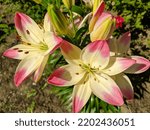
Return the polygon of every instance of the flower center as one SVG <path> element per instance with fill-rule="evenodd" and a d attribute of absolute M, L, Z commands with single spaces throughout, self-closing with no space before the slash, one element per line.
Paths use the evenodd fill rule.
<path fill-rule="evenodd" d="M 40 48 L 39 46 L 40 50 L 46 51 L 47 49 L 48 51 L 48 45 L 44 43 L 40 43 Z"/>
<path fill-rule="evenodd" d="M 96 68 L 92 68 L 89 63 L 88 65 L 85 64 L 79 64 L 80 67 L 88 73 L 92 73 L 92 74 L 98 70 Z"/>
<path fill-rule="evenodd" d="M 90 76 L 94 77 L 94 80 L 98 82 L 99 82 L 98 78 L 96 76 L 96 72 L 100 71 L 99 70 L 99 69 L 94 67 L 94 68 L 90 66 L 92 65 L 88 64 L 79 64 L 80 67 L 85 71 L 86 71 L 86 72 L 84 80 L 83 84 L 84 82 L 84 84 L 89 80 Z"/>

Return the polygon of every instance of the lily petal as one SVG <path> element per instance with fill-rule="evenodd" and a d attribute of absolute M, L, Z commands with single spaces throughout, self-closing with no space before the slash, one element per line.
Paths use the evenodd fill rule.
<path fill-rule="evenodd" d="M 117 42 L 118 42 L 116 38 L 112 37 L 111 36 L 109 40 L 108 38 L 108 45 L 110 49 L 110 56 L 115 56 L 116 53 L 118 53 L 118 46 Z"/>
<path fill-rule="evenodd" d="M 145 57 L 137 56 L 131 56 L 132 59 L 136 61 L 136 63 L 125 71 L 125 73 L 137 74 L 142 73 L 149 69 L 150 67 L 150 61 L 144 58 Z"/>
<path fill-rule="evenodd" d="M 29 55 L 33 55 L 31 54 L 38 52 L 36 51 L 40 51 L 38 49 L 30 45 L 20 44 L 15 46 L 11 48 L 10 48 L 3 53 L 3 57 L 4 56 L 15 59 L 23 59 Z"/>
<path fill-rule="evenodd" d="M 82 109 L 89 99 L 91 94 L 91 90 L 89 82 L 87 80 L 87 82 L 83 84 L 84 83 L 76 85 L 75 84 L 73 91 L 73 112 L 78 112 Z"/>
<path fill-rule="evenodd" d="M 22 40 L 25 42 L 35 44 L 37 44 L 43 41 L 43 32 L 35 22 L 28 16 L 22 13 L 16 13 L 14 20 L 15 22 L 15 26 L 19 35 L 20 35 Z"/>
<path fill-rule="evenodd" d="M 101 75 L 96 75 L 95 79 L 93 76 L 91 76 L 90 81 L 90 85 L 93 93 L 98 97 L 104 101 L 110 104 L 114 105 L 119 106 L 123 105 L 124 101 L 123 100 L 122 94 L 119 88 L 115 82 L 108 76 L 104 74 L 99 74 Z"/>
<path fill-rule="evenodd" d="M 64 40 L 62 43 L 61 48 L 60 46 L 62 54 L 67 62 L 71 64 L 79 64 L 80 60 L 79 62 L 80 59 L 81 49 L 74 45 Z"/>
<path fill-rule="evenodd" d="M 119 37 L 118 42 L 118 53 L 126 53 L 128 50 L 130 46 L 131 38 L 131 33 L 129 32 L 124 33 L 123 35 Z"/>
<path fill-rule="evenodd" d="M 115 81 L 119 87 L 124 97 L 128 99 L 128 100 L 133 99 L 134 95 L 134 92 L 132 84 L 130 80 L 127 76 L 123 74 L 118 74 L 120 75 L 115 75 Z"/>
<path fill-rule="evenodd" d="M 16 70 L 14 78 L 14 82 L 17 87 L 31 74 L 39 67 L 43 60 L 43 57 L 41 56 L 37 53 L 38 54 L 31 55 L 22 60 L 19 64 Z"/>
<path fill-rule="evenodd" d="M 44 19 L 44 30 L 47 32 L 51 31 L 49 32 L 53 31 L 52 24 L 51 26 L 50 18 L 48 14 L 49 13 L 46 13 Z"/>
<path fill-rule="evenodd" d="M 52 53 L 59 47 L 60 47 L 61 44 L 63 40 L 61 40 L 63 39 L 57 36 L 52 32 L 45 32 L 44 35 L 44 40 L 47 45 L 49 49 L 48 52 L 49 50 L 51 54 Z"/>
<path fill-rule="evenodd" d="M 105 73 L 111 76 L 114 75 L 118 74 L 124 71 L 130 67 L 135 64 L 136 61 L 133 59 L 127 58 L 115 57 L 111 57 L 108 65 L 103 71 Z"/>
<path fill-rule="evenodd" d="M 39 81 L 41 77 L 47 62 L 48 61 L 49 55 L 46 55 L 43 60 L 43 61 L 39 67 L 35 72 L 34 77 L 34 81 L 37 82 Z"/>
<path fill-rule="evenodd" d="M 110 56 L 109 48 L 106 41 L 97 41 L 93 42 L 87 45 L 83 50 L 81 56 L 81 58 L 85 64 L 90 64 L 92 68 L 102 68 L 106 67 L 109 61 L 109 54 Z"/>
<path fill-rule="evenodd" d="M 85 73 L 86 72 L 83 72 L 79 66 L 67 65 L 64 66 L 57 69 L 50 75 L 48 79 L 48 83 L 51 84 L 58 86 L 71 86 L 77 84 L 83 77 Z"/>

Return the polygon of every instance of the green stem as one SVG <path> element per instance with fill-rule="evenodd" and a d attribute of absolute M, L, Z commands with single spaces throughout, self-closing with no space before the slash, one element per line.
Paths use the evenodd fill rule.
<path fill-rule="evenodd" d="M 58 63 L 62 60 L 63 56 L 60 56 L 59 58 L 55 63 L 53 68 L 55 68 Z"/>
<path fill-rule="evenodd" d="M 74 31 L 76 34 L 76 30 L 73 17 L 73 14 L 71 10 L 69 10 L 71 20 Z"/>
<path fill-rule="evenodd" d="M 84 1 L 80 0 L 81 4 L 81 6 L 83 6 L 83 2 Z"/>

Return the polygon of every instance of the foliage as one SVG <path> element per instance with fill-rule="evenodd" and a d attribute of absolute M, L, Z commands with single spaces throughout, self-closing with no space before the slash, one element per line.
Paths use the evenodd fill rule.
<path fill-rule="evenodd" d="M 150 14 L 149 6 L 150 8 L 150 1 L 146 0 L 106 0 L 107 9 L 111 10 L 115 13 L 116 13 L 124 17 L 125 21 L 124 25 L 125 27 L 123 31 L 130 30 L 132 33 L 133 31 L 134 39 L 136 39 L 137 38 L 139 33 L 144 32 L 144 29 L 149 29 L 150 27 L 149 23 L 150 19 L 149 12 Z"/>
<path fill-rule="evenodd" d="M 41 22 L 41 18 L 42 20 L 44 16 L 45 11 L 46 12 L 45 8 L 44 8 L 40 5 L 38 5 L 31 1 L 21 0 L 2 0 L 2 3 L 0 0 L 1 5 L 0 3 L 0 8 L 4 8 L 2 13 L 1 11 L 0 14 L 0 33 L 1 35 L 0 40 L 0 44 L 5 43 L 5 38 L 11 34 L 11 33 L 15 31 L 13 21 L 13 17 L 11 16 L 14 16 L 15 12 L 23 12 L 29 15 L 36 21 L 39 23 Z"/>

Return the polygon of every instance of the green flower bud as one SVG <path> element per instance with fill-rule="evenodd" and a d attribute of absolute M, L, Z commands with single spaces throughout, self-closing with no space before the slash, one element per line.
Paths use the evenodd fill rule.
<path fill-rule="evenodd" d="M 64 35 L 73 36 L 73 34 L 69 27 L 69 24 L 63 13 L 57 8 L 55 8 L 57 7 L 53 5 L 49 5 L 48 8 L 48 13 L 50 17 L 51 21 L 52 24 L 56 31 L 59 35 Z"/>
<path fill-rule="evenodd" d="M 74 4 L 75 6 L 75 0 L 62 0 L 62 1 L 67 8 L 70 9 Z"/>

